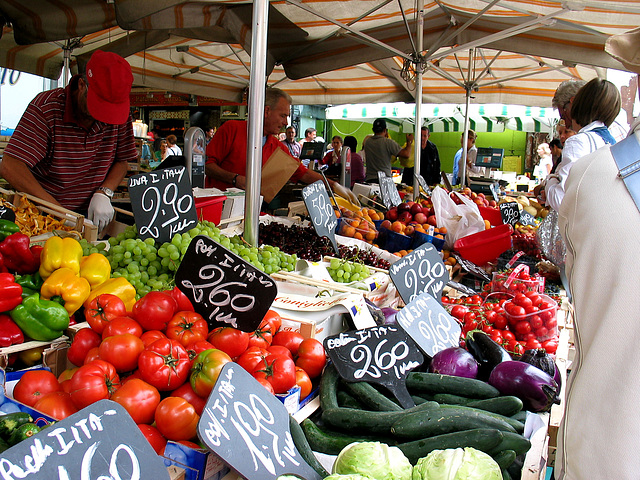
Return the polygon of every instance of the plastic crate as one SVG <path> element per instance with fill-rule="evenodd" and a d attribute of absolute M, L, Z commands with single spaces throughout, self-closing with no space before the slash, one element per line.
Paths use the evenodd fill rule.
<path fill-rule="evenodd" d="M 413 234 L 413 238 L 411 246 L 412 250 L 417 248 L 425 243 L 430 243 L 434 245 L 438 251 L 441 251 L 445 243 L 445 239 L 434 236 L 421 232 L 415 231 Z"/>
<path fill-rule="evenodd" d="M 224 201 L 228 198 L 224 196 L 204 197 L 196 197 L 194 198 L 197 215 L 199 221 L 205 220 L 210 221 L 217 225 L 221 219 Z"/>
<path fill-rule="evenodd" d="M 511 248 L 511 236 L 513 229 L 509 224 L 504 224 L 499 226 L 489 229 L 458 239 L 454 244 L 454 249 L 465 259 L 472 262 L 477 265 L 482 265 L 495 260 L 503 252 Z"/>
<path fill-rule="evenodd" d="M 479 206 L 478 208 L 480 213 L 484 220 L 488 220 L 492 226 L 496 226 L 504 224 L 502 217 L 502 215 L 499 209 L 488 207 Z"/>

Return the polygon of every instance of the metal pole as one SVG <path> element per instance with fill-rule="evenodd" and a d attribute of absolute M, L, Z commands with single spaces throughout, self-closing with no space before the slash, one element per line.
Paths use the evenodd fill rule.
<path fill-rule="evenodd" d="M 266 72 L 268 12 L 269 2 L 265 0 L 255 0 L 253 4 L 252 37 L 250 79 L 248 102 L 248 116 L 247 127 L 248 131 L 247 152 L 247 181 L 245 195 L 245 212 L 244 235 L 245 240 L 252 245 L 258 245 L 260 202 L 260 195 L 262 160 L 262 150 Z"/>
<path fill-rule="evenodd" d="M 63 87 L 67 86 L 69 82 L 71 76 L 70 69 L 70 63 L 71 49 L 69 44 L 69 40 L 67 40 L 66 46 L 63 50 Z"/>
<path fill-rule="evenodd" d="M 469 51 L 468 78 L 465 84 L 466 95 L 465 110 L 465 116 L 463 130 L 463 151 L 461 156 L 463 160 L 463 169 L 459 172 L 461 180 L 461 185 L 466 186 L 468 185 L 467 166 L 468 129 L 469 123 L 469 110 L 471 90 L 471 79 L 472 63 L 474 52 L 471 48 Z"/>
<path fill-rule="evenodd" d="M 414 157 L 413 200 L 417 202 L 420 192 L 420 187 L 417 177 L 420 173 L 421 149 L 421 133 L 422 119 L 421 115 L 422 99 L 423 72 L 422 57 L 423 43 L 424 13 L 422 7 L 418 13 L 417 32 L 417 50 L 415 105 L 415 122 L 414 145 Z"/>

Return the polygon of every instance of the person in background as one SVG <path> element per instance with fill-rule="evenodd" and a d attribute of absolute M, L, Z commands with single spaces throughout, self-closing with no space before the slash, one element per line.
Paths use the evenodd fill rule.
<path fill-rule="evenodd" d="M 553 165 L 550 173 L 555 173 L 556 169 L 562 158 L 562 153 L 563 145 L 559 138 L 554 138 L 549 144 L 551 152 Z"/>
<path fill-rule="evenodd" d="M 161 139 L 160 142 L 158 151 L 154 152 L 154 157 L 156 161 L 161 161 L 165 159 L 168 155 L 168 144 L 166 139 Z"/>
<path fill-rule="evenodd" d="M 177 137 L 174 135 L 168 135 L 166 139 L 168 146 L 168 155 L 182 155 L 182 151 L 181 149 L 177 144 Z"/>
<path fill-rule="evenodd" d="M 315 128 L 310 127 L 305 130 L 305 137 L 299 141 L 300 147 L 302 147 L 305 142 L 316 142 L 317 132 Z"/>
<path fill-rule="evenodd" d="M 115 213 L 111 201 L 115 190 L 120 184 L 128 170 L 128 162 L 135 162 L 138 154 L 135 147 L 129 97 L 133 80 L 131 68 L 126 60 L 114 53 L 96 50 L 88 61 L 85 75 L 74 75 L 67 86 L 40 93 L 29 103 L 6 148 L 0 167 L 0 175 L 8 181 L 16 191 L 25 192 L 50 202 L 81 213 L 87 213 L 89 219 L 101 230 L 111 221 Z"/>
<path fill-rule="evenodd" d="M 341 136 L 335 135 L 332 139 L 332 150 L 326 153 L 324 157 L 321 160 L 321 164 L 330 166 L 339 165 L 341 162 L 341 155 L 343 140 Z"/>
<path fill-rule="evenodd" d="M 482 167 L 475 167 L 475 161 L 477 157 L 477 148 L 475 144 L 477 137 L 476 133 L 472 130 L 467 130 L 467 157 L 466 161 L 467 169 L 467 175 L 470 173 L 482 173 Z M 455 155 L 453 164 L 453 185 L 459 185 L 463 180 L 461 177 L 464 158 L 463 156 L 464 134 L 462 134 L 460 139 L 461 147 Z"/>
<path fill-rule="evenodd" d="M 215 128 L 213 127 L 208 127 L 205 131 L 206 144 L 208 144 L 211 140 L 213 137 L 215 133 Z"/>
<path fill-rule="evenodd" d="M 545 143 L 538 144 L 537 153 L 539 157 L 538 163 L 534 169 L 534 177 L 540 181 L 544 180 L 548 174 L 550 174 L 553 166 L 552 153 L 549 144 Z"/>
<path fill-rule="evenodd" d="M 295 140 L 296 134 L 296 128 L 290 125 L 286 128 L 285 132 L 286 136 L 285 140 L 283 142 L 288 149 L 290 154 L 295 158 L 299 158 L 301 153 L 301 145 Z"/>
<path fill-rule="evenodd" d="M 430 134 L 429 128 L 424 125 L 421 129 L 421 142 L 420 165 L 420 174 L 430 186 L 439 184 L 441 180 L 441 167 L 438 149 L 434 143 L 429 140 Z"/>
<path fill-rule="evenodd" d="M 344 140 L 344 146 L 349 147 L 351 154 L 351 188 L 353 188 L 354 184 L 364 182 L 366 175 L 364 163 L 360 154 L 356 152 L 357 146 L 357 139 L 353 136 L 346 136 Z"/>
<path fill-rule="evenodd" d="M 383 118 L 379 118 L 374 121 L 372 126 L 373 136 L 366 140 L 364 147 L 366 155 L 366 182 L 378 182 L 378 171 L 384 172 L 386 176 L 392 177 L 391 166 L 391 158 L 397 156 L 407 158 L 410 154 L 410 150 L 413 144 L 413 134 L 406 134 L 406 144 L 404 148 L 400 147 L 397 142 L 388 137 L 388 132 L 386 122 Z"/>
<path fill-rule="evenodd" d="M 363 160 L 363 164 L 366 165 L 366 153 L 364 149 L 364 146 L 367 140 L 373 136 L 374 135 L 370 134 L 365 136 L 362 142 L 361 149 L 358 153 L 362 159 Z"/>

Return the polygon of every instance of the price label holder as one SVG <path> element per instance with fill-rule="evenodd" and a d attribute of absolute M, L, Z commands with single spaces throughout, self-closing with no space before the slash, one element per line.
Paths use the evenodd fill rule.
<path fill-rule="evenodd" d="M 415 405 L 406 387 L 406 377 L 409 372 L 422 364 L 424 358 L 416 346 L 415 342 L 400 327 L 390 326 L 378 326 L 365 329 L 345 332 L 328 337 L 324 341 L 324 346 L 327 353 L 342 378 L 349 382 L 356 382 L 365 381 L 382 385 L 389 390 L 405 409 Z"/>
<path fill-rule="evenodd" d="M 491 281 L 491 277 L 481 268 L 472 262 L 463 258 L 458 254 L 454 252 L 452 255 L 456 260 L 463 270 L 485 281 Z"/>
<path fill-rule="evenodd" d="M 125 409 L 117 403 L 109 400 L 101 400 L 54 424 L 3 452 L 0 469 L 4 474 L 2 478 L 23 478 L 44 480 L 95 479 L 146 479 L 169 480 L 170 478 L 162 457 L 158 456 Z"/>
<path fill-rule="evenodd" d="M 392 264 L 389 269 L 389 275 L 405 304 L 409 303 L 417 296 L 423 292 L 427 292 L 435 298 L 441 298 L 443 288 L 449 280 L 449 275 L 439 253 L 433 244 L 425 243 L 407 255 Z"/>
<path fill-rule="evenodd" d="M 15 213 L 12 209 L 5 205 L 0 204 L 0 219 L 8 220 L 14 222 L 16 218 Z"/>
<path fill-rule="evenodd" d="M 169 242 L 174 235 L 195 227 L 198 222 L 190 181 L 185 167 L 174 167 L 135 175 L 129 178 L 128 188 L 134 217 L 138 230 L 139 237 L 143 239 L 151 238 L 160 243 Z"/>
<path fill-rule="evenodd" d="M 520 219 L 519 221 L 521 225 L 533 225 L 533 226 L 537 225 L 536 218 L 532 215 L 524 210 L 523 209 L 520 213 Z"/>
<path fill-rule="evenodd" d="M 389 209 L 400 204 L 402 201 L 392 177 L 387 177 L 384 172 L 379 171 L 378 174 L 379 183 L 382 202 L 387 209 Z"/>
<path fill-rule="evenodd" d="M 514 229 L 517 222 L 518 223 L 520 219 L 520 211 L 517 202 L 508 202 L 506 203 L 501 203 L 499 206 L 502 219 L 505 224 L 510 224 Z"/>
<path fill-rule="evenodd" d="M 303 199 L 316 232 L 321 237 L 327 237 L 330 241 L 336 253 L 338 253 L 338 247 L 335 236 L 335 232 L 337 224 L 337 219 L 335 212 L 331 203 L 325 186 L 322 180 L 319 180 L 303 188 L 302 193 Z"/>
<path fill-rule="evenodd" d="M 497 182 L 493 182 L 493 183 L 489 185 L 489 188 L 495 201 L 497 202 L 499 201 L 500 191 L 499 183 Z"/>
<path fill-rule="evenodd" d="M 427 356 L 432 357 L 440 351 L 453 346 L 458 346 L 461 332 L 461 325 L 428 293 L 422 293 L 403 308 L 396 315 L 397 323 L 413 340 Z"/>
<path fill-rule="evenodd" d="M 271 277 L 228 250 L 207 236 L 199 235 L 193 238 L 176 273 L 175 284 L 191 301 L 197 313 L 201 314 L 208 322 L 211 329 L 220 326 L 231 326 L 247 332 L 255 331 L 276 297 L 277 289 L 275 282 Z"/>
<path fill-rule="evenodd" d="M 425 180 L 423 176 L 419 174 L 414 174 L 415 177 L 418 181 L 418 183 L 420 187 L 428 197 L 431 195 L 431 191 Z"/>
<path fill-rule="evenodd" d="M 198 426 L 198 436 L 203 443 L 244 478 L 255 480 L 273 480 L 281 475 L 292 474 L 308 480 L 320 480 L 321 478 L 306 462 L 295 447 L 290 431 L 288 413 L 282 403 L 247 372 L 235 363 L 228 363 L 223 367 L 202 413 Z"/>

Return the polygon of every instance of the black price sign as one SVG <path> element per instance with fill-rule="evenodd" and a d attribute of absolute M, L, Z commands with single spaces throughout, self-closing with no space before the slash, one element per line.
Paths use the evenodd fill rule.
<path fill-rule="evenodd" d="M 520 213 L 520 221 L 519 219 L 520 224 L 525 225 L 533 225 L 533 226 L 537 225 L 536 218 L 532 215 L 523 209 Z"/>
<path fill-rule="evenodd" d="M 360 330 L 345 332 L 325 338 L 324 345 L 327 353 L 335 365 L 341 377 L 348 381 L 353 382 L 365 381 L 382 385 L 391 392 L 404 408 L 409 408 L 415 405 L 406 387 L 406 375 L 412 370 L 422 364 L 424 357 L 418 350 L 415 344 L 404 331 L 396 326 L 378 326 Z"/>
<path fill-rule="evenodd" d="M 481 268 L 472 262 L 465 259 L 456 253 L 452 253 L 457 262 L 461 267 L 465 271 L 483 280 L 487 281 L 491 281 L 491 277 Z"/>
<path fill-rule="evenodd" d="M 423 293 L 409 303 L 396 314 L 397 322 L 418 345 L 425 354 L 432 357 L 440 351 L 450 347 L 459 345 L 461 330 L 459 323 L 428 293 Z"/>
<path fill-rule="evenodd" d="M 255 331 L 277 295 L 277 288 L 273 279 L 266 274 L 206 236 L 198 235 L 192 240 L 176 273 L 175 284 L 189 298 L 197 312 L 207 319 L 211 328 L 219 326 L 231 326 L 247 332 Z"/>
<path fill-rule="evenodd" d="M 321 237 L 327 237 L 331 242 L 335 252 L 338 253 L 338 247 L 335 236 L 335 231 L 337 224 L 337 219 L 325 186 L 321 179 L 303 188 L 302 193 L 303 199 L 317 234 Z"/>
<path fill-rule="evenodd" d="M 2 452 L 0 463 L 0 478 L 23 478 L 49 480 L 56 479 L 60 480 L 79 479 L 85 480 L 102 479 L 116 479 L 139 480 L 151 478 L 161 480 L 170 478 L 162 458 L 158 456 L 125 409 L 115 402 L 108 400 L 101 400 L 59 422 L 55 423 L 33 436 Z"/>
<path fill-rule="evenodd" d="M 378 173 L 379 184 L 382 200 L 382 202 L 385 206 L 388 209 L 398 205 L 402 202 L 402 200 L 399 194 L 396 186 L 391 177 L 386 176 L 384 172 L 380 171 Z"/>
<path fill-rule="evenodd" d="M 435 298 L 440 299 L 444 286 L 449 279 L 449 275 L 439 253 L 433 244 L 425 243 L 407 255 L 392 264 L 389 269 L 389 275 L 405 304 L 410 302 L 418 295 L 425 291 Z"/>
<path fill-rule="evenodd" d="M 271 480 L 285 474 L 295 474 L 307 480 L 316 480 L 321 478 L 305 461 L 295 447 L 290 431 L 288 413 L 281 402 L 240 366 L 234 363 L 229 363 L 224 366 L 208 399 L 198 424 L 198 436 L 204 444 L 225 462 L 232 466 L 243 478 L 255 480 Z"/>
<path fill-rule="evenodd" d="M 514 202 L 508 202 L 506 203 L 501 203 L 499 206 L 502 219 L 505 224 L 509 224 L 515 228 L 516 223 L 520 222 L 520 212 L 519 208 L 518 203 Z"/>
<path fill-rule="evenodd" d="M 140 238 L 151 238 L 161 243 L 170 241 L 174 235 L 195 227 L 198 221 L 190 182 L 185 167 L 174 167 L 136 175 L 129 178 L 129 192 L 135 220 Z"/>
<path fill-rule="evenodd" d="M 14 222 L 16 218 L 14 210 L 5 205 L 0 204 L 0 219 L 3 219 L 8 220 Z"/>
<path fill-rule="evenodd" d="M 423 190 L 426 195 L 431 195 L 431 191 L 425 180 L 423 176 L 419 174 L 414 174 L 414 175 L 418 181 L 419 187 Z"/>

